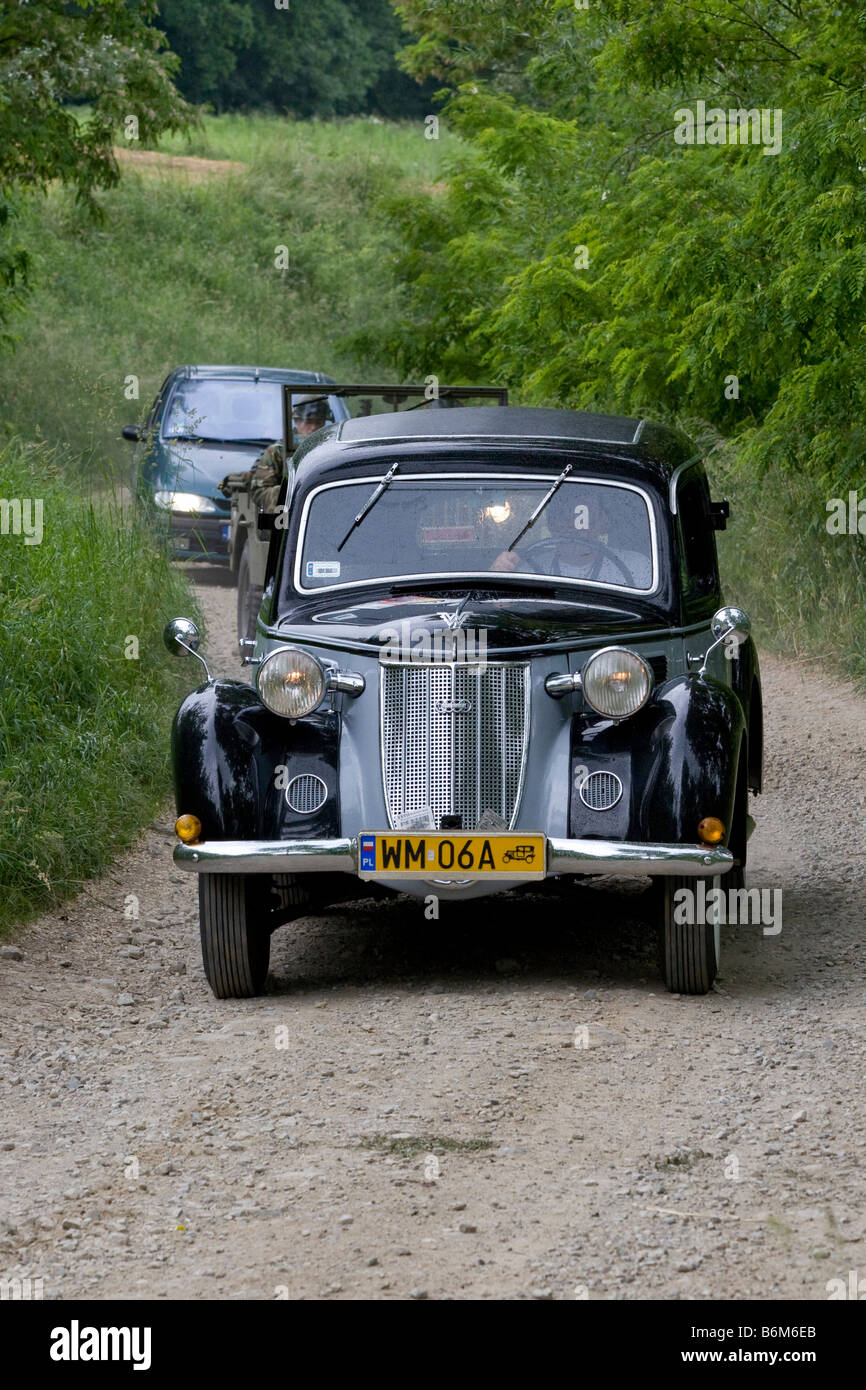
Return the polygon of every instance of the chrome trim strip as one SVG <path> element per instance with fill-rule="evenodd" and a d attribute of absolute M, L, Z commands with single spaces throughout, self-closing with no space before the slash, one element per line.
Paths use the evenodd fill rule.
<path fill-rule="evenodd" d="M 658 875 L 711 876 L 726 873 L 735 861 L 730 850 L 706 846 L 583 839 L 548 838 L 546 875 L 571 874 L 634 876 Z M 276 841 L 232 840 L 203 842 L 195 845 L 178 844 L 174 851 L 174 862 L 187 871 L 220 873 L 341 872 L 358 874 L 358 839 L 343 838 L 332 840 L 280 840 Z"/>
<path fill-rule="evenodd" d="M 450 580 L 461 586 L 470 577 L 475 580 L 489 579 L 496 571 L 487 570 L 378 576 L 371 579 L 316 586 L 305 586 L 301 583 L 302 557 L 310 508 L 314 499 L 327 490 L 358 485 L 375 485 L 383 480 L 380 474 L 361 478 L 340 479 L 325 483 L 311 489 L 306 496 L 300 518 L 292 581 L 295 591 L 301 594 L 328 594 L 344 590 L 411 581 Z M 594 580 L 516 571 L 508 571 L 508 578 L 520 578 L 559 585 L 564 584 L 650 599 L 661 587 L 658 539 L 655 513 L 648 493 L 637 484 L 593 476 L 580 475 L 568 478 L 565 487 L 578 483 L 616 488 L 638 493 L 646 506 L 651 536 L 652 558 L 652 586 L 646 590 Z M 510 473 L 491 470 L 485 471 L 409 474 L 398 474 L 398 483 L 436 479 L 489 481 L 493 478 L 536 482 L 555 481 L 554 475 Z"/>
<path fill-rule="evenodd" d="M 672 474 L 669 483 L 669 509 L 673 515 L 677 515 L 677 490 L 679 483 L 680 475 L 690 468 L 701 462 L 701 455 L 695 455 L 677 467 Z"/>

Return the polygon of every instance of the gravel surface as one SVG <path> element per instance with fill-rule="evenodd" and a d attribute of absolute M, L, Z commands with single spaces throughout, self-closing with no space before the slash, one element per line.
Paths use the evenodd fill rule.
<path fill-rule="evenodd" d="M 426 921 L 422 903 L 362 901 L 276 933 L 268 996 L 243 1002 L 213 1000 L 200 969 L 195 880 L 172 867 L 171 809 L 113 869 L 65 908 L 25 929 L 0 958 L 0 1277 L 42 1278 L 45 1297 L 593 1299 L 826 1298 L 828 1281 L 866 1272 L 863 1178 L 864 978 L 862 884 L 866 702 L 797 666 L 764 660 L 768 788 L 755 802 L 750 885 L 783 889 L 783 931 L 766 937 L 758 925 L 724 929 L 722 969 L 715 991 L 704 999 L 668 996 L 659 981 L 641 893 L 584 886 L 561 898 L 537 893 L 442 909 L 440 921 Z M 216 670 L 234 670 L 234 593 L 204 567 L 200 593 L 210 626 L 206 649 Z"/>

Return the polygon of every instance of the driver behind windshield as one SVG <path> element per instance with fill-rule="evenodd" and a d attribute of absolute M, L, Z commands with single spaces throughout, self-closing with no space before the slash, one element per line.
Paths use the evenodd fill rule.
<path fill-rule="evenodd" d="M 552 498 L 537 520 L 547 523 L 549 537 L 536 536 L 534 526 L 518 541 L 519 547 L 503 550 L 492 563 L 491 570 L 501 572 L 528 572 L 591 580 L 633 588 L 648 588 L 651 580 L 651 563 L 646 553 L 624 547 L 615 533 L 614 519 L 606 506 L 595 497 L 566 483 Z"/>

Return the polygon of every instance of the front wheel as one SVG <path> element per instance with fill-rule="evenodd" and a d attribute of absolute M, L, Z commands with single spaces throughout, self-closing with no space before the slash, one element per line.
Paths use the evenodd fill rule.
<path fill-rule="evenodd" d="M 204 972 L 216 998 L 243 998 L 262 994 L 267 976 L 270 951 L 270 935 L 266 890 L 270 885 L 270 879 L 255 875 L 217 874 L 202 873 L 199 878 L 200 931 Z"/>
<path fill-rule="evenodd" d="M 705 995 L 711 988 L 716 977 L 720 958 L 720 934 L 719 913 L 713 910 L 718 899 L 709 897 L 712 890 L 721 887 L 722 879 L 721 875 L 703 879 L 683 876 L 664 877 L 658 883 L 658 898 L 659 930 L 663 972 L 666 986 L 670 992 L 691 995 Z M 698 891 L 701 883 L 705 892 Z"/>

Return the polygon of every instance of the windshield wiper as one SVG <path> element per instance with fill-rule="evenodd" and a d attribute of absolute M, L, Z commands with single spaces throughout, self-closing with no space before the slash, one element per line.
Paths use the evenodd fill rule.
<path fill-rule="evenodd" d="M 224 443 L 229 442 L 224 440 L 197 434 L 179 432 L 181 433 L 168 434 L 163 437 L 168 441 L 179 441 L 197 443 L 213 442 L 214 443 Z"/>
<path fill-rule="evenodd" d="M 231 439 L 214 437 L 197 434 L 179 433 L 163 436 L 168 441 L 179 441 L 197 443 L 214 443 L 224 445 L 258 445 L 267 446 L 275 441 L 271 438 L 249 438 Z"/>
<path fill-rule="evenodd" d="M 571 471 L 573 466 L 568 464 L 533 512 L 524 526 L 507 548 L 507 551 L 511 551 L 534 524 Z"/>
<path fill-rule="evenodd" d="M 355 529 L 360 526 L 366 516 L 376 504 L 380 498 L 389 487 L 393 478 L 399 467 L 399 460 L 391 468 L 371 495 L 360 511 L 355 517 L 349 529 L 337 547 L 339 553 Z"/>

